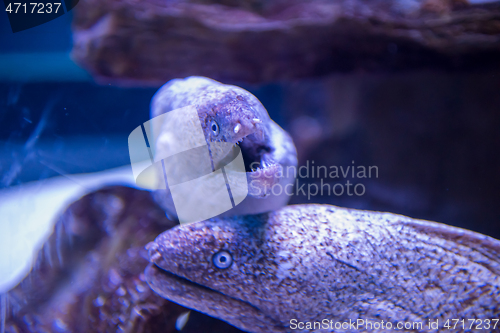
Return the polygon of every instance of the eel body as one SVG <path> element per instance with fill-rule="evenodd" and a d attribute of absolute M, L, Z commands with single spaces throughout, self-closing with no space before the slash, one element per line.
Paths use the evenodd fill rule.
<path fill-rule="evenodd" d="M 228 85 L 203 77 L 190 77 L 183 79 L 174 79 L 165 84 L 154 96 L 151 103 L 151 119 L 174 110 L 189 107 L 195 107 L 197 115 L 193 121 L 201 125 L 204 138 L 209 149 L 212 171 L 215 171 L 226 165 L 235 153 L 235 149 L 239 148 L 243 157 L 246 174 L 243 179 L 248 189 L 248 195 L 242 202 L 223 214 L 225 216 L 241 214 L 256 214 L 281 208 L 289 201 L 289 195 L 284 191 L 273 191 L 273 186 L 279 186 L 283 189 L 295 180 L 295 172 L 283 172 L 283 170 L 297 167 L 296 149 L 290 136 L 270 118 L 268 112 L 256 97 L 244 89 L 232 85 Z M 181 140 L 172 135 L 172 122 L 157 125 L 154 145 L 158 153 L 172 146 L 187 143 L 194 135 L 193 130 L 194 126 L 186 125 L 186 119 L 177 119 L 174 127 L 183 126 L 181 131 L 185 137 Z M 155 199 L 170 215 L 177 216 L 168 183 L 165 189 L 159 189 L 154 194 Z M 180 175 L 190 168 L 200 163 L 196 152 L 194 156 L 184 159 L 184 163 L 173 163 L 171 173 Z M 179 118 L 183 118 L 185 113 L 180 113 Z M 171 179 L 166 177 L 169 184 Z"/>
<path fill-rule="evenodd" d="M 310 331 L 306 323 L 323 323 L 315 327 L 314 332 L 383 332 L 402 331 L 396 327 L 398 323 L 418 323 L 407 331 L 422 332 L 449 332 L 466 331 L 470 327 L 454 326 L 451 320 L 464 320 L 469 325 L 475 320 L 472 330 L 500 331 L 499 325 L 493 326 L 494 322 L 500 315 L 500 241 L 478 233 L 434 222 L 413 219 L 395 214 L 355 210 L 326 205 L 299 205 L 285 207 L 277 211 L 258 215 L 210 220 L 176 227 L 161 234 L 148 246 L 151 263 L 146 270 L 146 278 L 151 288 L 161 296 L 185 306 L 221 319 L 243 330 L 251 332 L 289 332 Z M 334 324 L 360 321 L 380 326 L 344 326 L 340 329 Z"/>

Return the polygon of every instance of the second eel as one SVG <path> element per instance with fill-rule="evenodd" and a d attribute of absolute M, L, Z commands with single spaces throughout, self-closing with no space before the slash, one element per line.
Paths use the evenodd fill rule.
<path fill-rule="evenodd" d="M 412 332 L 458 332 L 470 328 L 459 325 L 454 328 L 453 319 L 463 320 L 469 326 L 474 319 L 472 330 L 498 331 L 500 311 L 500 241 L 478 233 L 434 222 L 413 219 L 395 214 L 355 210 L 326 205 L 298 205 L 285 207 L 277 211 L 259 215 L 210 220 L 176 227 L 163 233 L 148 245 L 151 263 L 146 270 L 146 279 L 153 290 L 165 298 L 228 322 L 243 330 L 256 333 L 306 331 L 314 324 L 314 332 L 401 332 L 401 324 L 410 323 Z M 340 328 L 337 323 L 355 323 Z"/>

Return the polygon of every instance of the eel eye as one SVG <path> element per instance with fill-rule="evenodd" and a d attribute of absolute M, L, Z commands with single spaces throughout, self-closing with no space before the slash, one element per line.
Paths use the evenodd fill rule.
<path fill-rule="evenodd" d="M 213 256 L 213 262 L 216 267 L 221 269 L 225 269 L 231 266 L 233 260 L 231 254 L 228 252 L 224 251 L 220 251 Z"/>
<path fill-rule="evenodd" d="M 218 123 L 214 120 L 212 120 L 210 126 L 211 129 L 214 134 L 214 135 L 218 135 L 219 133 L 219 127 Z"/>

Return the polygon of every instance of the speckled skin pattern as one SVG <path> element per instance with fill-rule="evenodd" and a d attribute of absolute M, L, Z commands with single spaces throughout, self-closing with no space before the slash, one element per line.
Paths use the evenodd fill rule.
<path fill-rule="evenodd" d="M 326 205 L 298 205 L 285 207 L 277 211 L 260 215 L 212 220 L 179 226 L 163 233 L 148 246 L 151 263 L 146 271 L 146 278 L 152 289 L 165 298 L 224 320 L 241 329 L 251 332 L 290 332 L 290 319 L 306 322 L 323 320 L 346 321 L 359 319 L 390 322 L 406 321 L 427 323 L 428 319 L 439 319 L 440 325 L 447 319 L 499 318 L 500 312 L 500 241 L 481 234 L 433 222 L 413 219 L 395 214 L 355 210 Z M 229 252 L 234 260 L 228 269 L 215 268 L 212 259 L 213 255 L 222 250 Z M 378 330 L 374 329 L 369 332 L 390 332 L 390 329 Z M 327 329 L 314 332 L 327 332 L 331 330 Z M 452 329 L 445 332 L 461 331 Z"/>
<path fill-rule="evenodd" d="M 158 90 L 151 102 L 151 118 L 173 110 L 191 105 L 196 107 L 208 146 L 211 147 L 211 155 L 213 164 L 216 170 L 220 167 L 223 159 L 232 152 L 224 150 L 214 150 L 210 142 L 226 142 L 240 145 L 247 169 L 249 195 L 243 202 L 223 215 L 227 216 L 243 214 L 255 214 L 278 209 L 287 204 L 289 197 L 286 193 L 275 195 L 271 193 L 271 187 L 276 184 L 283 187 L 295 181 L 292 173 L 279 172 L 279 168 L 286 167 L 297 167 L 296 149 L 290 136 L 283 129 L 270 119 L 268 112 L 256 97 L 244 89 L 231 85 L 226 85 L 208 78 L 192 76 L 187 78 L 171 80 Z M 175 216 L 175 211 L 168 187 L 167 191 L 159 190 L 154 193 L 154 198 L 166 211 Z M 219 134 L 215 135 L 211 128 L 213 120 L 217 122 L 220 130 Z M 158 142 L 159 147 L 162 140 L 169 140 L 160 136 Z M 260 168 L 254 171 L 256 167 Z"/>

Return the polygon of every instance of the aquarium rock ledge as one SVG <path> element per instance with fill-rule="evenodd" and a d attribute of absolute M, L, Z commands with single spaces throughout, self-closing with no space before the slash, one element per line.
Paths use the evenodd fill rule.
<path fill-rule="evenodd" d="M 269 0 L 226 1 L 84 0 L 75 9 L 73 58 L 102 82 L 112 82 L 158 86 L 173 78 L 200 75 L 231 82 L 261 82 L 322 75 L 333 72 L 400 70 L 414 68 L 458 68 L 497 67 L 500 54 L 500 2 L 456 0 L 377 1 L 343 0 L 334 2 L 297 0 L 293 1 Z"/>

